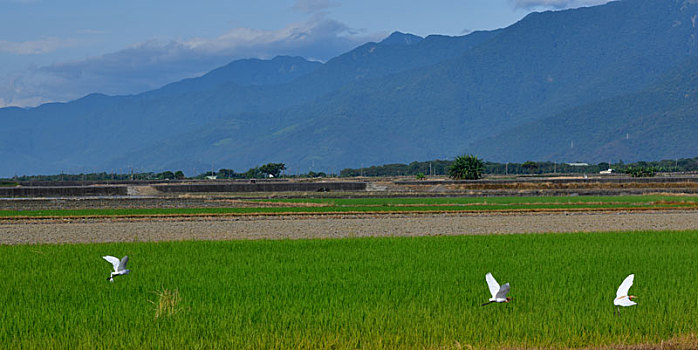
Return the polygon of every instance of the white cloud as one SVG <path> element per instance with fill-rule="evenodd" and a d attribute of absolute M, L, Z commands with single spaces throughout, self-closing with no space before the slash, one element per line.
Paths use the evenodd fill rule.
<path fill-rule="evenodd" d="M 368 40 L 380 38 L 383 34 L 363 36 L 357 31 L 350 28 L 344 24 L 321 15 L 316 15 L 307 22 L 295 23 L 276 31 L 268 31 L 245 28 L 236 28 L 214 39 L 197 38 L 185 41 L 181 43 L 186 48 L 195 51 L 213 53 L 229 52 L 236 55 L 244 53 L 248 56 L 261 57 L 268 57 L 282 53 L 287 54 L 296 54 L 312 59 L 326 60 L 340 53 L 342 49 L 349 49 Z"/>
<path fill-rule="evenodd" d="M 599 5 L 607 3 L 613 0 L 511 0 L 515 8 L 526 9 L 533 9 L 552 8 L 556 9 L 575 8 L 579 7 Z"/>
<path fill-rule="evenodd" d="M 72 100 L 91 93 L 120 94 L 131 94 L 149 90 L 184 78 L 197 76 L 236 59 L 249 58 L 271 58 L 278 55 L 294 55 L 316 60 L 326 60 L 351 49 L 368 41 L 376 41 L 384 37 L 386 33 L 366 34 L 350 28 L 344 24 L 328 18 L 321 14 L 317 14 L 307 21 L 293 24 L 278 30 L 259 30 L 247 28 L 236 28 L 215 38 L 193 38 L 188 40 L 165 42 L 153 41 L 143 42 L 113 53 L 77 61 L 60 63 L 31 69 L 0 78 L 0 97 L 4 105 L 23 106 L 34 106 L 47 102 Z"/>
<path fill-rule="evenodd" d="M 62 49 L 77 46 L 80 42 L 75 39 L 65 39 L 54 37 L 47 37 L 37 40 L 19 42 L 15 42 L 0 40 L 0 53 L 6 53 L 20 55 L 34 55 L 50 53 Z"/>

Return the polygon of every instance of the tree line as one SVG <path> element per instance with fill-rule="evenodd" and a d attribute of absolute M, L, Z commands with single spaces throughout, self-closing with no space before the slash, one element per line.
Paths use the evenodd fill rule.
<path fill-rule="evenodd" d="M 217 172 L 209 171 L 194 177 L 202 179 L 205 178 L 214 177 L 220 179 L 253 179 L 270 177 L 275 178 L 281 177 L 281 172 L 286 169 L 285 163 L 269 163 L 264 165 L 251 168 L 245 172 L 239 173 L 236 172 L 232 169 L 227 169 L 223 168 L 218 170 Z"/>
<path fill-rule="evenodd" d="M 611 169 L 619 173 L 627 173 L 633 176 L 652 176 L 658 172 L 693 172 L 698 171 L 698 157 L 671 160 L 651 161 L 640 161 L 626 164 L 621 160 L 615 163 L 601 162 L 597 164 L 575 163 L 542 162 L 528 161 L 521 163 L 500 163 L 481 160 L 482 164 L 482 174 L 499 175 L 531 175 L 554 174 L 595 174 L 601 171 Z M 436 160 L 420 162 L 412 162 L 408 164 L 391 164 L 353 169 L 343 169 L 340 173 L 340 177 L 349 177 L 364 176 L 371 177 L 394 176 L 414 176 L 419 177 L 431 175 L 450 176 L 449 170 L 459 158 L 469 156 L 465 155 L 452 160 Z"/>
<path fill-rule="evenodd" d="M 610 168 L 619 173 L 625 173 L 637 177 L 653 176 L 658 172 L 698 172 L 698 157 L 656 161 L 641 161 L 625 164 L 622 160 L 615 163 L 602 162 L 597 164 L 545 162 L 528 161 L 521 163 L 501 163 L 485 161 L 473 155 L 463 155 L 451 160 L 434 160 L 405 164 L 397 163 L 353 169 L 349 168 L 341 170 L 339 177 L 362 177 L 414 176 L 419 179 L 429 176 L 448 176 L 455 179 L 476 179 L 485 174 L 494 175 L 513 175 L 572 174 L 594 174 Z M 92 173 L 46 175 L 16 176 L 10 179 L 1 179 L 0 185 L 8 186 L 20 181 L 111 181 L 203 179 L 213 177 L 220 179 L 241 179 L 280 178 L 313 178 L 335 176 L 324 172 L 310 171 L 304 174 L 282 174 L 286 167 L 284 163 L 269 163 L 240 172 L 223 168 L 216 171 L 209 171 L 187 178 L 182 171 L 145 172 L 121 174 L 104 172 Z"/>

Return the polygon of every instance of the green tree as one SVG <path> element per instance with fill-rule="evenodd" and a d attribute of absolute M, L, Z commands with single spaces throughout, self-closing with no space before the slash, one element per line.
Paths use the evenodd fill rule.
<path fill-rule="evenodd" d="M 174 178 L 178 179 L 180 180 L 185 178 L 183 171 L 179 170 L 174 173 Z"/>
<path fill-rule="evenodd" d="M 166 171 L 160 174 L 161 178 L 166 179 L 173 179 L 175 178 L 175 174 L 173 172 L 169 171 Z"/>
<path fill-rule="evenodd" d="M 457 157 L 448 169 L 448 173 L 451 178 L 459 180 L 463 179 L 470 180 L 475 180 L 480 179 L 485 168 L 482 160 L 473 155 L 468 154 Z"/>
<path fill-rule="evenodd" d="M 274 177 L 279 177 L 281 172 L 281 171 L 286 169 L 284 163 L 267 163 L 269 164 L 262 165 L 259 169 L 262 173 L 273 176 Z"/>
<path fill-rule="evenodd" d="M 638 166 L 636 167 L 630 167 L 625 170 L 625 172 L 629 174 L 633 177 L 654 177 L 656 174 L 657 169 L 653 167 L 647 166 Z"/>
<path fill-rule="evenodd" d="M 244 178 L 252 179 L 255 178 L 259 178 L 263 176 L 263 174 L 260 170 L 260 167 L 253 167 L 255 168 L 251 168 L 243 174 Z"/>
<path fill-rule="evenodd" d="M 536 162 L 530 161 L 526 161 L 520 166 L 525 169 L 531 174 L 535 173 L 538 169 L 538 166 Z"/>
<path fill-rule="evenodd" d="M 222 168 L 221 170 L 220 168 L 217 174 L 219 178 L 227 178 L 225 179 L 234 178 L 238 178 L 243 176 L 242 174 L 238 174 L 234 171 L 235 170 Z"/>

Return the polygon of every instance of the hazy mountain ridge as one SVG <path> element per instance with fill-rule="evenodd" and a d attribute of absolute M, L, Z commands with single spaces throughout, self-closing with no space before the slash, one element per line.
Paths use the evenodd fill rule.
<path fill-rule="evenodd" d="M 222 67 L 213 70 L 200 77 L 181 80 L 167 85 L 154 91 L 161 94 L 168 94 L 210 90 L 226 84 L 232 84 L 240 86 L 255 86 L 283 84 L 292 81 L 317 69 L 322 63 L 308 61 L 301 57 L 278 56 L 270 60 L 250 59 L 236 60 Z"/>
<path fill-rule="evenodd" d="M 0 109 L 0 120 L 13 127 L 0 130 L 0 157 L 7 160 L 0 168 L 0 174 L 49 172 L 74 169 L 116 169 L 132 166 L 147 170 L 182 169 L 188 172 L 216 167 L 243 169 L 270 161 L 284 161 L 292 171 L 329 170 L 375 164 L 452 157 L 462 152 L 476 151 L 489 160 L 522 161 L 531 159 L 564 161 L 566 156 L 581 160 L 605 160 L 611 156 L 628 161 L 639 158 L 652 159 L 671 152 L 679 156 L 694 156 L 698 151 L 680 138 L 661 147 L 637 144 L 613 149 L 606 133 L 596 131 L 606 120 L 582 115 L 598 104 L 611 111 L 613 102 L 620 108 L 638 94 L 661 105 L 667 95 L 656 91 L 672 89 L 667 74 L 697 55 L 695 17 L 698 13 L 697 3 L 675 0 L 622 0 L 595 7 L 532 14 L 510 27 L 496 31 L 476 32 L 460 37 L 429 36 L 424 38 L 396 32 L 380 43 L 368 43 L 323 64 L 285 56 L 268 61 L 252 60 L 236 61 L 198 78 L 178 82 L 147 93 L 131 96 L 91 95 L 68 104 L 51 104 L 28 110 Z M 581 138 L 588 129 L 588 138 L 606 148 L 578 148 L 581 153 L 547 152 L 546 125 L 555 125 L 574 113 Z M 688 123 L 669 118 L 653 124 L 649 113 L 639 125 L 658 134 L 680 129 L 698 131 Z M 689 104 L 683 111 L 666 107 L 666 114 L 682 115 L 682 120 L 697 121 Z M 522 134 L 518 143 L 510 136 Z"/>
<path fill-rule="evenodd" d="M 330 169 L 351 164 L 357 165 L 439 158 L 478 148 L 472 146 L 474 141 L 493 131 L 502 130 L 534 120 L 542 110 L 548 116 L 569 109 L 572 101 L 580 105 L 641 90 L 668 69 L 688 56 L 667 57 L 662 52 L 678 52 L 689 46 L 667 40 L 631 46 L 629 41 L 609 41 L 593 53 L 583 54 L 589 49 L 577 48 L 571 53 L 567 49 L 565 55 L 556 55 L 550 49 L 528 61 L 504 61 L 497 54 L 507 47 L 510 52 L 529 50 L 526 46 L 513 47 L 513 43 L 521 41 L 521 34 L 530 35 L 541 17 L 575 13 L 578 22 L 588 22 L 600 8 L 590 8 L 582 16 L 573 11 L 533 15 L 479 47 L 467 52 L 463 57 L 445 62 L 431 68 L 394 75 L 385 79 L 369 80 L 347 85 L 336 93 L 324 97 L 323 101 L 295 108 L 296 112 L 273 113 L 289 123 L 279 127 L 276 133 L 272 130 L 255 138 L 265 147 L 255 150 L 246 147 L 252 141 L 242 140 L 234 148 L 244 154 L 256 154 L 266 160 L 293 159 L 303 170 L 314 164 L 329 164 Z M 615 21 L 612 25 L 620 31 L 624 27 L 632 41 L 640 40 L 654 30 L 671 33 L 677 30 L 670 18 L 666 18 L 654 28 L 649 28 L 643 23 L 628 19 L 629 23 Z M 521 154 L 525 155 L 545 141 L 544 133 L 540 133 Z M 595 58 L 568 70 L 567 62 L 577 57 L 583 61 Z M 559 34 L 548 38 L 548 46 L 555 48 L 558 40 L 567 36 Z M 554 23 L 560 31 L 576 21 L 568 20 Z M 239 154 L 222 155 L 226 162 L 235 162 Z M 604 156 L 589 154 L 580 158 L 597 159 Z M 658 12 L 665 4 L 660 4 L 659 9 L 651 9 L 647 14 Z M 621 6 L 614 13 L 628 13 Z M 188 144 L 204 144 L 193 138 Z M 621 88 L 614 91 L 608 87 L 613 84 Z M 623 158 L 627 160 L 637 157 L 636 153 Z M 477 118 L 477 114 L 486 114 L 490 118 Z M 220 137 L 224 138 L 224 130 L 216 130 Z M 510 89 L 501 89 L 502 84 L 511 85 Z M 482 153 L 487 157 L 497 157 L 492 153 Z M 606 54 L 610 50 L 617 50 L 611 55 Z M 626 44 L 620 48 L 613 48 L 619 44 Z M 530 64 L 534 69 L 524 69 Z M 516 69 L 506 68 L 514 64 Z"/>
<path fill-rule="evenodd" d="M 380 43 L 369 43 L 318 67 L 314 63 L 307 73 L 289 82 L 265 85 L 253 85 L 243 86 L 230 82 L 219 85 L 209 83 L 224 80 L 212 78 L 224 69 L 215 70 L 200 78 L 184 80 L 153 91 L 131 96 L 108 96 L 96 94 L 68 103 L 52 103 L 29 109 L 0 109 L 0 117 L 14 127 L 0 131 L 0 155 L 13 162 L 4 167 L 0 165 L 0 173 L 11 175 L 19 168 L 29 173 L 66 171 L 73 169 L 109 168 L 114 169 L 136 166 L 149 168 L 156 165 L 143 163 L 141 159 L 159 144 L 168 144 L 170 139 L 179 139 L 177 135 L 204 127 L 218 129 L 212 122 L 227 118 L 242 118 L 241 125 L 246 125 L 252 131 L 269 122 L 263 119 L 268 112 L 306 103 L 341 87 L 349 81 L 356 81 L 433 63 L 458 54 L 488 37 L 487 31 L 466 38 L 433 36 L 421 41 L 428 45 L 433 40 L 441 42 L 456 42 L 456 45 L 443 45 L 440 51 L 425 55 L 404 45 L 387 45 L 400 51 L 401 62 L 390 60 L 391 52 Z M 274 71 L 267 66 L 274 63 L 285 64 L 284 60 L 261 61 L 267 71 Z M 127 156 L 128 161 L 120 162 L 130 151 L 139 157 Z M 380 64 L 362 64 L 374 60 L 384 62 Z M 16 140 L 16 135 L 22 135 L 22 140 Z M 375 54 L 365 55 L 371 49 Z M 177 161 L 168 157 L 167 162 Z M 245 136 L 251 132 L 241 131 Z M 237 65 L 236 61 L 227 66 Z M 91 103 L 98 100 L 102 103 Z"/>
<path fill-rule="evenodd" d="M 644 154 L 656 154 L 658 159 L 674 159 L 685 155 L 698 153 L 698 139 L 695 135 L 698 118 L 698 58 L 694 57 L 662 77 L 659 81 L 643 91 L 597 102 L 562 112 L 554 116 L 532 122 L 506 131 L 494 137 L 489 138 L 472 147 L 477 153 L 487 155 L 490 160 L 513 159 L 585 160 L 594 162 L 642 159 Z M 540 146 L 532 150 L 524 145 L 536 143 Z M 541 137 L 545 138 L 545 143 L 535 142 Z M 674 145 L 680 145 L 680 150 Z"/>

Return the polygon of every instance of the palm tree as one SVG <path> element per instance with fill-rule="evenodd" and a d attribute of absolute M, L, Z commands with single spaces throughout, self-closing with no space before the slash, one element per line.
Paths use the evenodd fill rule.
<path fill-rule="evenodd" d="M 484 170 L 484 161 L 473 155 L 468 154 L 457 157 L 448 169 L 449 176 L 454 179 L 459 180 L 465 179 L 468 180 L 476 180 L 481 178 Z"/>

